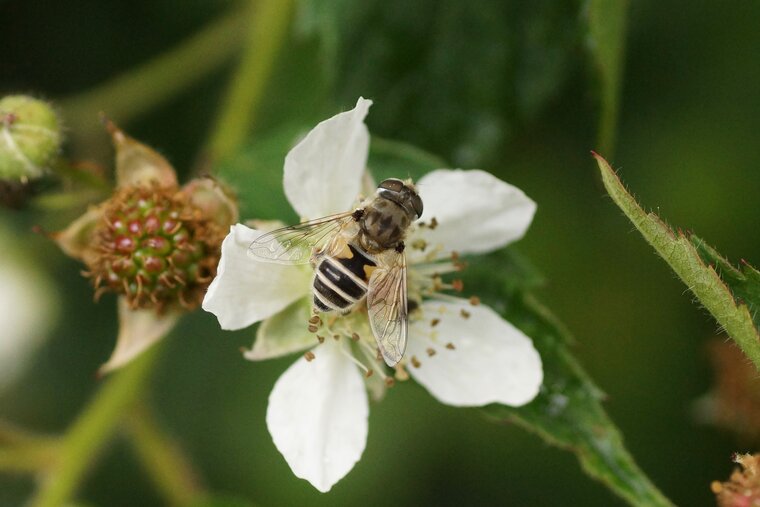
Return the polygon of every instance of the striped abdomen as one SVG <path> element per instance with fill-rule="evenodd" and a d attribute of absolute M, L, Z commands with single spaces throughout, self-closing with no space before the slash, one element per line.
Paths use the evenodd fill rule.
<path fill-rule="evenodd" d="M 333 257 L 326 256 L 321 259 L 316 266 L 313 284 L 314 292 L 313 302 L 316 309 L 323 312 L 336 311 L 346 311 L 366 296 L 369 278 L 376 264 L 368 255 L 349 243 L 344 255 Z"/>

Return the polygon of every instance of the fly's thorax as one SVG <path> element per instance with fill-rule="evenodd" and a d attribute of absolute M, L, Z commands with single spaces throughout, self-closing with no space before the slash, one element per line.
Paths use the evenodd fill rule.
<path fill-rule="evenodd" d="M 404 238 L 407 230 L 412 222 L 413 218 L 405 208 L 391 200 L 378 196 L 365 208 L 364 213 L 360 221 L 362 246 L 373 253 L 397 247 Z"/>

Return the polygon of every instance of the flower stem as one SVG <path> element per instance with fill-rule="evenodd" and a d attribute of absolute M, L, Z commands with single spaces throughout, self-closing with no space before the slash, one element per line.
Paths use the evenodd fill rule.
<path fill-rule="evenodd" d="M 126 422 L 126 428 L 137 453 L 147 471 L 151 474 L 155 484 L 162 494 L 168 505 L 175 506 L 189 505 L 204 493 L 188 460 L 179 447 L 165 434 L 161 431 L 147 406 L 139 403 L 130 414 Z"/>
<path fill-rule="evenodd" d="M 97 120 L 99 112 L 106 111 L 109 117 L 123 124 L 142 114 L 194 84 L 229 60 L 240 47 L 245 33 L 245 20 L 239 10 L 235 9 L 173 48 L 138 67 L 130 70 L 92 89 L 63 100 L 61 104 L 67 123 L 76 126 L 70 133 L 84 139 L 93 132 L 103 130 Z"/>
<path fill-rule="evenodd" d="M 33 507 L 57 507 L 66 503 L 75 491 L 103 445 L 112 437 L 126 410 L 135 401 L 145 385 L 157 357 L 161 342 L 143 354 L 113 377 L 96 395 L 94 399 L 64 435 L 57 465 L 43 481 L 40 489 L 29 505 Z"/>
<path fill-rule="evenodd" d="M 274 66 L 275 61 L 285 40 L 294 4 L 293 0 L 259 0 L 250 3 L 248 19 L 250 24 L 249 34 L 239 66 L 230 84 L 206 150 L 204 163 L 210 167 L 219 160 L 237 149 L 251 130 L 255 122 L 255 114 Z"/>

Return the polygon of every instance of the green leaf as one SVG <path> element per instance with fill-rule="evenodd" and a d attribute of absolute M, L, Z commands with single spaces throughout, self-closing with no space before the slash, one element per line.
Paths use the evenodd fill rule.
<path fill-rule="evenodd" d="M 286 154 L 299 138 L 307 133 L 312 126 L 302 123 L 292 123 L 258 137 L 236 154 L 219 163 L 216 172 L 217 176 L 239 191 L 240 215 L 245 219 L 277 219 L 287 223 L 297 223 L 298 219 L 285 198 L 282 182 L 283 166 Z"/>
<path fill-rule="evenodd" d="M 718 252 L 707 244 L 699 237 L 690 234 L 690 240 L 705 263 L 714 265 L 721 278 L 728 286 L 736 299 L 746 303 L 756 327 L 760 329 L 760 271 L 743 260 L 739 268 L 735 267 Z"/>
<path fill-rule="evenodd" d="M 613 149 L 619 105 L 620 87 L 625 43 L 626 21 L 628 6 L 628 0 L 590 0 L 588 8 L 588 34 L 587 43 L 601 86 L 600 94 L 601 108 L 599 123 L 598 141 L 600 150 L 609 153 Z"/>
<path fill-rule="evenodd" d="M 658 490 L 638 467 L 626 449 L 619 431 L 604 410 L 601 403 L 603 395 L 571 354 L 568 345 L 572 340 L 568 332 L 544 306 L 526 289 L 540 283 L 540 275 L 510 248 L 474 260 L 464 273 L 466 286 L 477 287 L 479 296 L 532 338 L 541 356 L 544 370 L 544 382 L 538 396 L 530 404 L 520 407 L 492 405 L 483 409 L 489 418 L 515 423 L 540 436 L 547 442 L 575 453 L 585 471 L 592 477 L 602 482 L 612 491 L 633 505 L 664 506 L 672 505 Z"/>
<path fill-rule="evenodd" d="M 407 0 L 366 0 L 362 2 L 301 0 L 303 25 L 319 34 L 323 45 L 327 68 L 338 98 L 347 103 L 362 94 L 383 105 L 373 112 L 369 120 L 374 132 L 386 136 L 403 139 L 446 157 L 457 165 L 476 166 L 502 157 L 505 142 L 524 124 L 537 118 L 558 94 L 583 56 L 582 39 L 585 28 L 581 15 L 582 1 L 573 0 L 521 2 L 517 0 L 495 2 L 488 0 L 422 0 L 411 5 Z"/>
<path fill-rule="evenodd" d="M 736 342 L 745 354 L 760 371 L 760 336 L 746 304 L 737 302 L 734 296 L 713 267 L 704 263 L 697 249 L 690 239 L 681 232 L 675 233 L 654 213 L 646 213 L 626 190 L 617 175 L 602 157 L 594 153 L 606 188 L 612 198 L 639 231 L 689 288 L 701 303 Z M 751 296 L 749 299 L 756 302 L 757 278 L 756 271 L 752 269 L 742 276 L 751 278 L 752 282 L 741 284 L 734 282 L 738 288 Z M 721 267 L 731 266 L 723 260 Z"/>

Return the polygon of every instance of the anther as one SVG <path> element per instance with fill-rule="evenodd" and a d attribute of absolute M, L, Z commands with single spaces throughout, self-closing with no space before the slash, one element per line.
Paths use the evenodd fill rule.
<path fill-rule="evenodd" d="M 314 315 L 308 321 L 310 324 L 317 325 L 321 324 L 321 320 L 319 316 L 318 315 Z"/>
<path fill-rule="evenodd" d="M 312 351 L 308 351 L 304 353 L 304 357 L 308 363 L 315 359 L 315 355 Z"/>
<path fill-rule="evenodd" d="M 469 299 L 470 304 L 473 306 L 478 306 L 480 303 L 481 302 L 479 297 L 475 296 L 471 296 Z"/>
<path fill-rule="evenodd" d="M 463 281 L 460 279 L 456 279 L 452 281 L 451 285 L 453 290 L 457 292 L 462 292 L 464 285 Z"/>
<path fill-rule="evenodd" d="M 360 340 L 360 336 L 355 332 L 353 332 L 351 336 L 351 339 L 356 342 L 357 342 Z"/>
<path fill-rule="evenodd" d="M 440 319 L 436 318 L 435 318 L 431 320 L 430 325 L 431 327 L 435 327 L 436 326 L 440 323 Z"/>
<path fill-rule="evenodd" d="M 387 387 L 393 387 L 395 383 L 395 380 L 391 377 L 387 377 L 384 379 Z"/>
<path fill-rule="evenodd" d="M 317 335 L 317 340 L 318 340 L 320 344 L 324 343 L 325 337 L 323 336 Z"/>
<path fill-rule="evenodd" d="M 411 358 L 411 362 L 412 364 L 415 368 L 419 368 L 421 365 L 421 363 L 416 356 L 412 356 Z"/>
<path fill-rule="evenodd" d="M 340 339 L 340 335 L 338 334 L 334 334 L 333 337 L 334 340 L 338 341 Z"/>
<path fill-rule="evenodd" d="M 431 348 L 427 348 L 426 351 L 429 357 L 433 357 L 436 353 L 435 349 Z"/>
<path fill-rule="evenodd" d="M 374 374 L 374 370 L 370 369 L 369 368 L 365 374 L 365 378 L 369 378 Z"/>
<path fill-rule="evenodd" d="M 455 347 L 453 343 L 449 342 L 445 345 L 445 347 L 450 350 L 455 350 Z"/>
<path fill-rule="evenodd" d="M 434 217 L 432 217 L 430 222 L 428 225 L 428 227 L 432 230 L 436 228 L 438 224 L 438 222 L 436 218 Z"/>
<path fill-rule="evenodd" d="M 460 256 L 459 252 L 455 251 L 452 251 L 450 256 L 452 261 L 456 261 L 459 260 Z"/>
<path fill-rule="evenodd" d="M 465 319 L 467 319 L 472 315 L 467 310 L 463 309 L 461 309 L 460 312 L 461 317 Z"/>
<path fill-rule="evenodd" d="M 308 327 L 308 331 L 312 333 L 316 333 L 318 331 L 318 327 L 316 325 L 310 324 Z"/>

